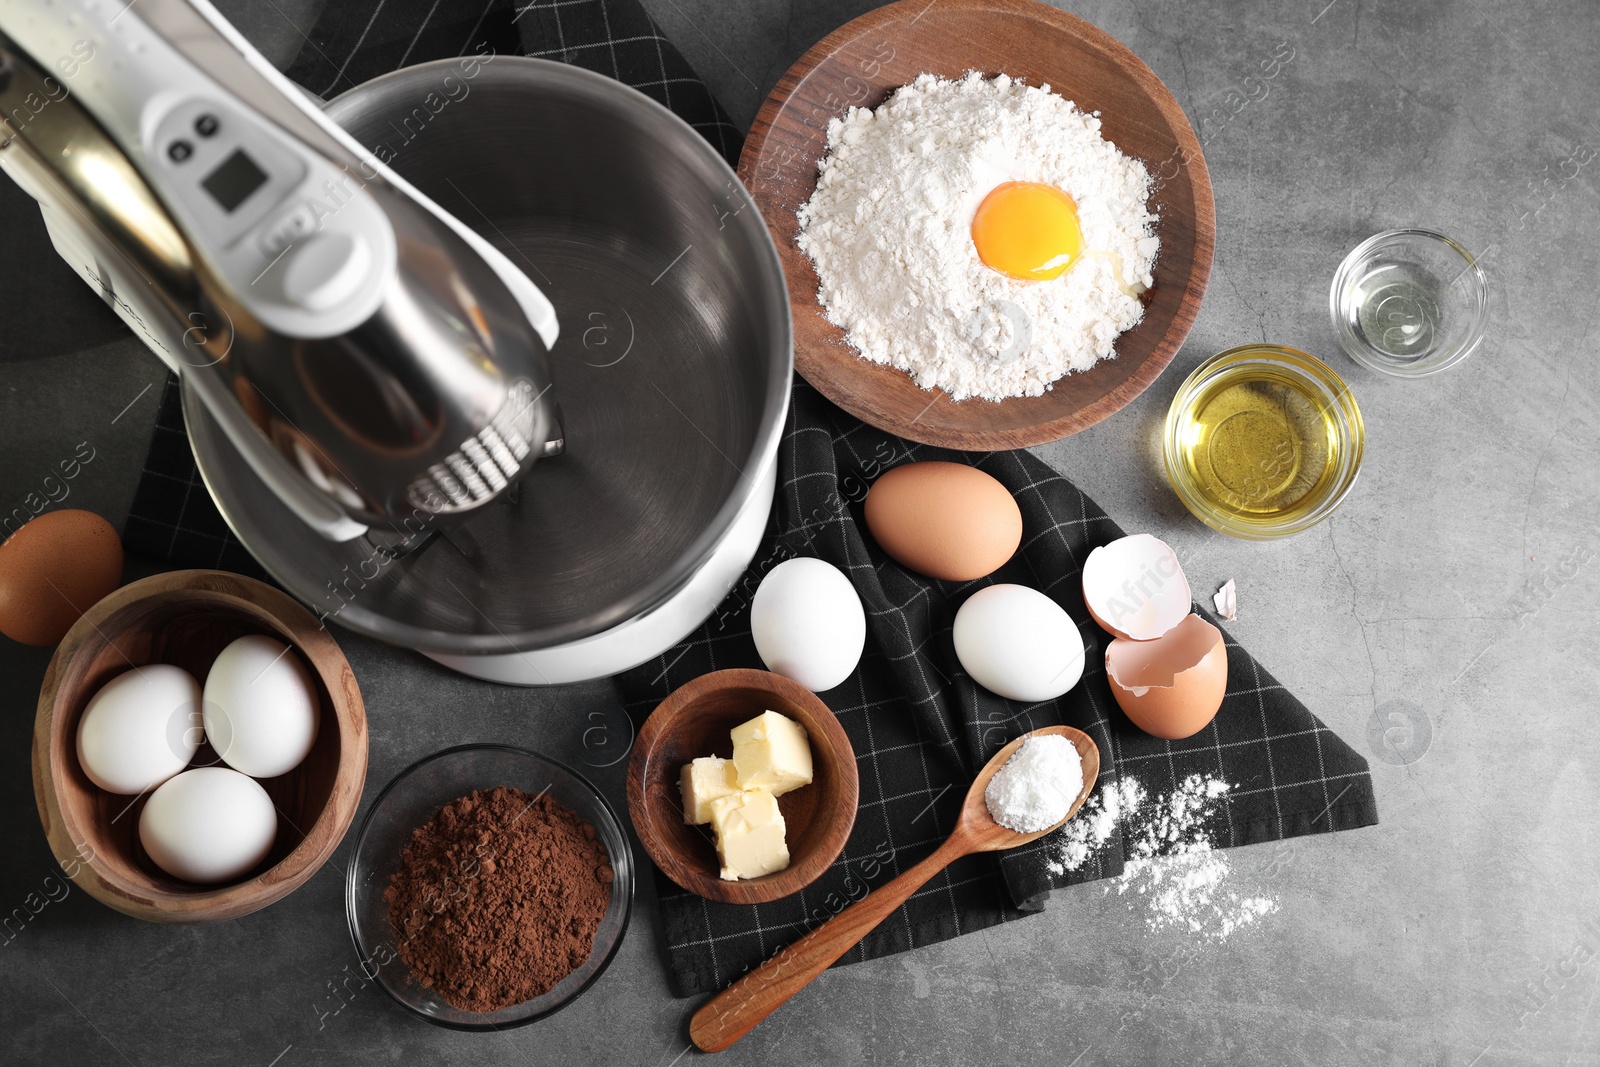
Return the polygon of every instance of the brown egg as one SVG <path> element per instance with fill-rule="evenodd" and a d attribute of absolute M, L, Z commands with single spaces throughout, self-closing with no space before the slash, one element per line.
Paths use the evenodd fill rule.
<path fill-rule="evenodd" d="M 1106 649 L 1106 672 L 1115 700 L 1135 725 L 1152 736 L 1172 740 L 1192 737 L 1212 721 L 1220 707 L 1227 687 L 1227 654 L 1222 632 L 1198 615 L 1192 613 L 1161 637 L 1146 642 L 1115 638 Z"/>
<path fill-rule="evenodd" d="M 1008 490 L 992 476 L 965 464 L 936 461 L 908 463 L 885 472 L 873 485 L 864 502 L 864 516 L 867 527 L 884 551 L 901 566 L 933 578 L 951 581 L 970 581 L 986 576 L 1004 564 L 1017 550 L 1023 533 L 1020 509 Z"/>
<path fill-rule="evenodd" d="M 117 588 L 121 581 L 123 552 L 117 532 L 105 519 L 88 511 L 71 509 L 48 512 L 30 521 L 0 545 L 0 633 L 27 645 L 57 644 L 85 610 Z"/>

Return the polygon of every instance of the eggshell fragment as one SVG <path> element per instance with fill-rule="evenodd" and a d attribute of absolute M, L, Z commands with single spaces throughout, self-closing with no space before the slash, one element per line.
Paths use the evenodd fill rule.
<path fill-rule="evenodd" d="M 1082 571 L 1083 595 L 1090 614 L 1100 626 L 1118 638 L 1143 641 L 1159 638 L 1185 619 L 1191 608 L 1191 590 L 1174 551 L 1166 543 L 1146 533 L 1124 537 L 1091 551 Z"/>
<path fill-rule="evenodd" d="M 1237 592 L 1235 580 L 1230 578 L 1220 587 L 1213 597 L 1213 602 L 1217 613 L 1225 621 L 1235 621 L 1237 617 Z"/>
<path fill-rule="evenodd" d="M 905 464 L 887 471 L 876 480 L 863 503 L 863 515 L 868 529 L 885 552 L 898 563 L 911 570 L 939 580 L 970 581 L 989 575 L 1010 559 L 1022 541 L 1022 518 L 1016 501 L 1002 483 L 985 472 L 958 462 L 929 461 Z"/>
<path fill-rule="evenodd" d="M 1212 721 L 1220 707 L 1227 687 L 1227 654 L 1222 632 L 1198 615 L 1189 614 L 1163 636 L 1146 642 L 1117 638 L 1108 645 L 1105 658 L 1108 681 L 1118 705 L 1139 728 L 1156 737 L 1175 740 L 1193 736 Z"/>
<path fill-rule="evenodd" d="M 22 526 L 0 546 L 0 633 L 26 645 L 52 645 L 59 642 L 84 611 L 117 588 L 121 580 L 124 553 L 116 530 L 102 517 L 84 510 L 66 509 L 43 513 Z"/>

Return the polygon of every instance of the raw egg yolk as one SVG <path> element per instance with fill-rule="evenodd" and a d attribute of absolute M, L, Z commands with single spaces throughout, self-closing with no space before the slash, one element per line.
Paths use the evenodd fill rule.
<path fill-rule="evenodd" d="M 991 268 L 1021 281 L 1051 280 L 1063 274 L 1082 253 L 1082 236 L 1075 202 L 1066 193 L 1053 186 L 1034 182 L 1010 181 L 997 186 L 987 194 L 976 211 L 972 225 L 972 239 L 981 260 Z"/>

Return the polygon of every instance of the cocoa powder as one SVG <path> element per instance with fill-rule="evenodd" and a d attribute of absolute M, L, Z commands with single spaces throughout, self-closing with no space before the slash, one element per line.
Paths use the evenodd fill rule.
<path fill-rule="evenodd" d="M 446 805 L 431 821 L 414 831 L 384 894 L 400 954 L 419 980 L 456 1008 L 481 1012 L 493 1011 L 541 996 L 587 960 L 610 899 L 613 871 L 607 852 L 590 824 L 545 793 L 534 796 L 511 787 L 473 792 Z"/>

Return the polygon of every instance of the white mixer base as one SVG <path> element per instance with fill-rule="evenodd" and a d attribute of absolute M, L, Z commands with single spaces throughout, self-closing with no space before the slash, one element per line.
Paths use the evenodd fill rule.
<path fill-rule="evenodd" d="M 775 493 L 777 463 L 769 463 L 718 548 L 680 590 L 656 609 L 601 633 L 568 644 L 526 651 L 484 655 L 423 654 L 448 668 L 473 677 L 504 684 L 531 686 L 571 684 L 608 677 L 629 669 L 663 653 L 699 627 L 730 592 L 753 559 L 766 528 Z"/>

